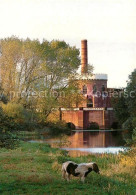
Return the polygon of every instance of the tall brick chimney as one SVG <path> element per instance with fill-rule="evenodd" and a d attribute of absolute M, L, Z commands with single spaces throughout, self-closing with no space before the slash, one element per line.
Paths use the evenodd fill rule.
<path fill-rule="evenodd" d="M 82 40 L 81 43 L 81 74 L 87 73 L 88 58 L 87 55 L 87 40 Z"/>

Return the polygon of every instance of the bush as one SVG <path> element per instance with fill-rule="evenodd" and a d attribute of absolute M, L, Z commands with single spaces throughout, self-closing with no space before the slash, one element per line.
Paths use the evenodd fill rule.
<path fill-rule="evenodd" d="M 7 132 L 2 132 L 0 136 L 0 147 L 3 148 L 12 149 L 16 148 L 19 144 L 19 140 L 16 134 L 17 133 L 13 133 L 9 131 L 5 131 Z"/>
<path fill-rule="evenodd" d="M 127 137 L 126 140 L 127 145 L 131 146 L 136 147 L 136 128 L 134 128 L 133 131 L 132 136 Z"/>
<path fill-rule="evenodd" d="M 3 111 L 6 112 L 4 113 L 10 117 L 14 118 L 14 121 L 18 123 L 23 122 L 30 121 L 31 117 L 31 116 L 25 108 L 20 104 L 9 102 L 11 103 L 6 104 L 2 104 Z"/>
<path fill-rule="evenodd" d="M 72 130 L 75 130 L 75 125 L 73 123 L 69 122 L 68 121 L 67 126 L 68 128 Z"/>
<path fill-rule="evenodd" d="M 133 127 L 133 121 L 132 117 L 130 117 L 123 123 L 122 127 L 123 129 L 131 131 L 129 132 L 132 133 Z"/>
<path fill-rule="evenodd" d="M 19 141 L 19 140 L 16 135 L 16 131 L 18 128 L 18 127 L 17 123 L 15 123 L 12 117 L 8 117 L 3 111 L 1 107 L 0 109 L 0 147 L 10 148 L 12 149 L 16 147 L 18 145 Z"/>
<path fill-rule="evenodd" d="M 136 117 L 129 117 L 127 121 L 122 125 L 123 129 L 128 130 L 128 132 L 129 133 L 125 134 L 124 138 L 128 145 L 134 145 L 135 147 L 136 143 Z"/>
<path fill-rule="evenodd" d="M 99 129 L 99 125 L 95 122 L 91 122 L 90 124 L 89 122 L 88 129 L 91 130 L 98 130 Z"/>
<path fill-rule="evenodd" d="M 71 134 L 71 130 L 72 129 L 68 128 L 67 124 L 63 121 L 58 121 L 53 123 L 51 122 L 46 123 L 46 124 L 49 128 L 49 134 L 53 136 L 56 136 L 62 134 L 70 135 Z"/>
<path fill-rule="evenodd" d="M 2 104 L 2 107 L 4 112 L 8 117 L 12 117 L 13 121 L 18 124 L 19 131 L 20 130 L 25 130 L 29 131 L 33 130 L 37 127 L 37 123 L 35 121 L 35 113 L 34 115 L 31 111 L 24 108 L 23 105 L 15 103 L 10 102 L 7 104 Z M 33 121 L 32 119 L 33 117 Z"/>
<path fill-rule="evenodd" d="M 119 127 L 119 126 L 118 122 L 113 122 L 111 126 L 112 129 L 118 129 Z"/>
<path fill-rule="evenodd" d="M 133 131 L 132 138 L 132 145 L 136 147 L 136 127 Z"/>

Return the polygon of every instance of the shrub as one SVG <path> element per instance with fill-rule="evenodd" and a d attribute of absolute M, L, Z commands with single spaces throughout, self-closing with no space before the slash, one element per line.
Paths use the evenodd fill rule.
<path fill-rule="evenodd" d="M 133 124 L 132 119 L 133 121 L 132 117 L 129 117 L 123 124 L 122 126 L 124 128 L 122 129 L 129 130 L 131 133 L 133 129 Z"/>
<path fill-rule="evenodd" d="M 58 121 L 53 123 L 51 122 L 46 123 L 46 124 L 49 128 L 49 134 L 53 136 L 56 136 L 62 134 L 70 135 L 71 134 L 71 130 L 72 129 L 68 128 L 67 124 L 63 121 Z"/>
<path fill-rule="evenodd" d="M 123 122 L 123 126 L 122 124 L 123 129 L 128 130 L 128 133 L 124 135 L 124 138 L 126 142 L 130 145 L 134 143 L 134 138 L 136 134 L 135 132 L 136 124 L 136 117 L 129 117 L 125 122 L 124 124 Z"/>
<path fill-rule="evenodd" d="M 95 122 L 91 122 L 90 124 L 89 122 L 88 129 L 91 130 L 98 130 L 99 129 L 99 125 Z"/>
<path fill-rule="evenodd" d="M 10 117 L 14 118 L 14 121 L 20 123 L 21 121 L 21 123 L 23 122 L 30 121 L 31 117 L 30 115 L 22 105 L 20 104 L 9 102 L 11 103 L 6 104 L 2 104 L 3 111 Z"/>
<path fill-rule="evenodd" d="M 16 147 L 18 145 L 19 141 L 18 137 L 17 137 L 15 132 L 18 128 L 18 127 L 17 123 L 15 123 L 12 117 L 8 117 L 7 114 L 6 116 L 2 109 L 1 107 L 0 109 L 0 147 L 10 148 L 12 149 Z"/>
<path fill-rule="evenodd" d="M 15 103 L 10 102 L 7 104 L 2 104 L 2 107 L 4 112 L 8 117 L 12 117 L 13 121 L 18 124 L 19 131 L 20 130 L 28 130 L 26 131 L 32 130 L 36 128 L 35 115 L 35 114 L 31 112 L 31 111 L 24 108 L 23 105 Z"/>
<path fill-rule="evenodd" d="M 17 133 L 13 133 L 9 131 L 5 131 L 7 132 L 2 132 L 0 136 L 0 147 L 3 148 L 12 149 L 16 148 L 19 144 L 19 140 L 16 134 Z"/>
<path fill-rule="evenodd" d="M 133 131 L 132 138 L 132 143 L 135 147 L 136 145 L 136 127 Z"/>
<path fill-rule="evenodd" d="M 118 129 L 119 127 L 119 126 L 118 122 L 113 122 L 111 126 L 112 129 Z"/>
<path fill-rule="evenodd" d="M 131 137 L 126 139 L 127 144 L 131 146 L 136 147 L 136 127 L 135 129 L 134 127 L 133 132 Z"/>
<path fill-rule="evenodd" d="M 67 126 L 68 128 L 72 130 L 75 130 L 75 125 L 73 123 L 69 122 L 68 121 Z"/>

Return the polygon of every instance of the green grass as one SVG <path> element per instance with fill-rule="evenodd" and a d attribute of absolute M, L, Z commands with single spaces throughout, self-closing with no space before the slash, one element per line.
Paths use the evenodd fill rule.
<path fill-rule="evenodd" d="M 79 157 L 76 158 L 67 156 L 66 154 L 58 149 L 52 148 L 48 144 L 31 143 L 21 142 L 20 148 L 13 150 L 0 149 L 0 194 L 9 195 L 13 195 L 23 194 L 34 195 L 36 194 L 41 195 L 48 194 L 77 195 L 88 195 L 92 194 L 103 195 L 135 195 L 136 191 L 135 174 L 133 170 L 128 171 L 127 165 L 121 164 L 121 159 L 124 158 L 122 155 L 113 155 L 109 154 L 103 155 L 91 155 Z M 72 160 L 78 163 L 83 162 L 87 162 L 94 161 L 98 164 L 101 171 L 101 175 L 97 175 L 96 173 L 90 173 L 86 179 L 85 184 L 82 184 L 79 178 L 73 178 L 69 183 L 65 181 L 61 178 L 61 167 L 62 163 L 67 160 Z M 127 160 L 127 155 L 125 157 Z"/>

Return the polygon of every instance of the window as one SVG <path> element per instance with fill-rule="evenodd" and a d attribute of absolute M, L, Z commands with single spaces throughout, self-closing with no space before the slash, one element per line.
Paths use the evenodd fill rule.
<path fill-rule="evenodd" d="M 103 84 L 102 86 L 102 92 L 106 91 L 105 90 L 105 86 Z"/>
<path fill-rule="evenodd" d="M 83 87 L 83 94 L 87 94 L 87 88 L 85 84 Z"/>
<path fill-rule="evenodd" d="M 94 95 L 97 91 L 97 88 L 95 84 L 93 87 L 93 93 Z"/>
<path fill-rule="evenodd" d="M 87 107 L 93 107 L 92 97 L 91 99 L 91 97 L 87 97 Z"/>

